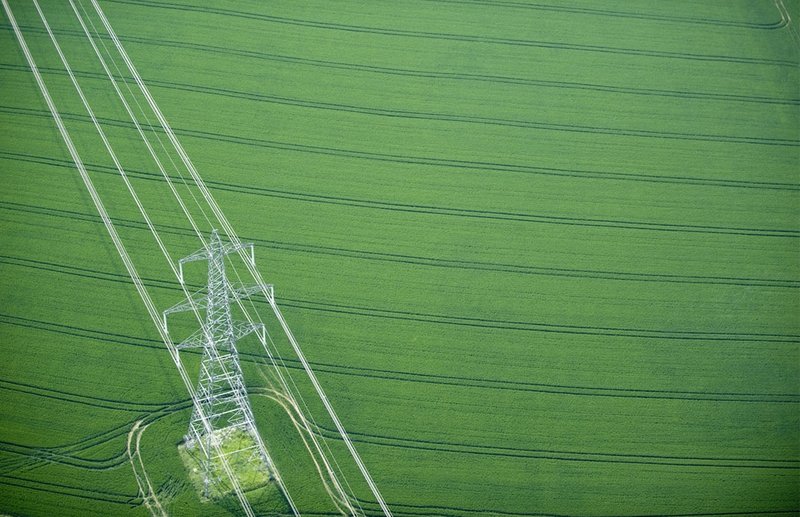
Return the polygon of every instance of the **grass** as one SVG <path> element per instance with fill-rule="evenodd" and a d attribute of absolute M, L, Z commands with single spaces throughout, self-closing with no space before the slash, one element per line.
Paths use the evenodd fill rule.
<path fill-rule="evenodd" d="M 395 515 L 605 515 L 794 514 L 800 511 L 800 341 L 799 58 L 796 34 L 800 4 L 786 1 L 794 25 L 784 26 L 773 2 L 603 1 L 502 2 L 412 0 L 390 4 L 222 0 L 209 7 L 193 0 L 103 2 L 103 7 L 156 99 L 239 235 L 256 243 L 258 265 L 350 434 Z M 0 512 L 12 515 L 146 515 L 125 451 L 126 435 L 138 419 L 149 423 L 140 449 L 147 472 L 175 515 L 235 515 L 232 497 L 202 503 L 176 447 L 191 416 L 185 390 L 85 192 L 5 19 L 0 47 L 0 83 L 8 94 L 0 103 L 0 406 Z M 99 141 L 31 6 L 11 4 L 75 142 L 159 308 L 169 307 L 182 297 Z M 144 202 L 175 258 L 199 247 L 168 192 L 121 109 L 68 6 L 45 5 L 46 15 Z M 260 430 L 303 515 L 335 512 L 287 414 L 260 390 L 275 381 L 252 338 L 239 347 Z M 273 320 L 266 322 L 291 375 L 368 514 L 378 514 L 367 489 Z M 261 514 L 284 513 L 283 500 L 272 485 L 251 495 Z M 195 374 L 199 356 L 186 353 L 187 369 Z M 190 271 L 191 283 L 202 283 L 201 267 Z"/>
<path fill-rule="evenodd" d="M 270 476 L 267 466 L 262 462 L 251 459 L 255 442 L 252 436 L 240 430 L 236 430 L 221 437 L 220 448 L 221 452 L 227 455 L 229 467 L 238 475 L 243 491 L 249 491 L 264 487 L 270 480 Z M 179 453 L 191 480 L 199 496 L 206 499 L 216 499 L 232 493 L 233 489 L 226 477 L 222 461 L 218 458 L 212 461 L 209 479 L 213 480 L 209 485 L 207 494 L 205 483 L 205 459 L 200 448 L 195 445 L 191 447 L 184 443 L 179 446 Z"/>

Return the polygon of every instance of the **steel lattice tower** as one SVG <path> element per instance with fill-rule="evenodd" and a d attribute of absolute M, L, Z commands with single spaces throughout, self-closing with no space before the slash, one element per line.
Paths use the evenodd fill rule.
<path fill-rule="evenodd" d="M 199 450 L 205 496 L 209 498 L 211 485 L 223 481 L 219 455 L 224 455 L 229 463 L 239 469 L 244 465 L 248 470 L 259 469 L 271 478 L 272 472 L 271 461 L 256 428 L 245 385 L 236 346 L 236 341 L 256 331 L 263 342 L 265 332 L 263 324 L 237 321 L 232 318 L 231 305 L 263 289 L 271 290 L 273 286 L 233 286 L 226 277 L 225 256 L 250 248 L 249 260 L 254 263 L 253 244 L 223 243 L 215 229 L 207 247 L 179 260 L 180 278 L 183 284 L 183 264 L 204 260 L 208 262 L 208 278 L 206 291 L 194 294 L 189 299 L 163 312 L 165 327 L 168 314 L 195 310 L 205 315 L 202 327 L 177 346 L 178 350 L 202 348 L 202 356 L 196 394 L 203 414 L 194 407 L 185 441 L 188 450 Z M 213 430 L 208 433 L 204 418 Z"/>

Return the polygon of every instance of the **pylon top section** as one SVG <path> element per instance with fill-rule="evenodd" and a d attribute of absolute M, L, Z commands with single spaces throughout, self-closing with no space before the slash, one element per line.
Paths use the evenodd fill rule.
<path fill-rule="evenodd" d="M 229 303 L 238 303 L 242 300 L 259 292 L 265 291 L 271 296 L 273 292 L 273 286 L 269 284 L 259 284 L 246 286 L 241 284 L 233 285 L 227 280 L 225 265 L 225 256 L 249 249 L 249 253 L 245 259 L 255 268 L 254 249 L 253 243 L 237 243 L 223 242 L 217 230 L 213 230 L 210 239 L 205 247 L 179 260 L 179 281 L 185 285 L 183 270 L 183 264 L 204 260 L 208 262 L 208 269 L 207 290 L 194 293 L 185 301 L 163 311 L 163 321 L 166 329 L 168 314 L 197 310 L 206 312 L 206 328 L 214 327 L 214 318 L 222 308 L 229 315 Z M 254 330 L 252 325 L 246 332 L 237 332 L 240 337 Z M 185 342 L 178 346 L 183 348 L 189 343 Z M 195 341 L 191 336 L 187 341 Z"/>
<path fill-rule="evenodd" d="M 249 250 L 249 258 L 251 265 L 255 266 L 254 246 L 253 243 L 232 243 L 230 242 L 224 243 L 220 237 L 218 232 L 215 228 L 207 245 L 203 248 L 179 260 L 178 264 L 179 268 L 179 280 L 184 284 L 183 265 L 190 262 L 205 260 L 211 262 L 215 262 L 222 259 L 229 254 L 236 253 L 242 250 Z"/>

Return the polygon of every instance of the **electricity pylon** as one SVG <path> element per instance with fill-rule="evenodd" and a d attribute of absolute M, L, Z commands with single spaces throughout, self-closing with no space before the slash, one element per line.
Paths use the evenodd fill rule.
<path fill-rule="evenodd" d="M 257 429 L 247 394 L 236 346 L 238 340 L 255 331 L 263 343 L 265 331 L 263 324 L 234 321 L 230 305 L 264 289 L 271 290 L 273 286 L 233 286 L 226 277 L 225 256 L 250 248 L 249 260 L 254 264 L 254 252 L 252 243 L 223 243 L 215 229 L 207 247 L 181 259 L 179 263 L 179 278 L 183 284 L 183 265 L 190 262 L 206 260 L 208 264 L 208 281 L 206 291 L 192 294 L 189 299 L 164 311 L 163 316 L 166 329 L 168 314 L 195 310 L 202 317 L 204 311 L 205 315 L 200 328 L 177 346 L 177 350 L 202 349 L 199 380 L 195 390 L 201 411 L 194 407 L 185 439 L 186 450 L 199 450 L 204 497 L 211 497 L 211 486 L 218 485 L 217 495 L 223 495 L 226 490 L 220 455 L 224 455 L 235 474 L 244 474 L 251 480 L 259 470 L 265 480 L 273 476 L 272 464 Z"/>

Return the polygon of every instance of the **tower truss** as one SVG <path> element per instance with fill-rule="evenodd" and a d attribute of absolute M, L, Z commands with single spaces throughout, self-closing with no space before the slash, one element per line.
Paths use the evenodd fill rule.
<path fill-rule="evenodd" d="M 185 448 L 199 459 L 204 495 L 208 497 L 223 495 L 229 491 L 221 465 L 223 455 L 239 474 L 251 479 L 270 479 L 273 475 L 272 463 L 257 430 L 244 381 L 236 345 L 237 341 L 252 333 L 256 333 L 263 343 L 265 336 L 264 324 L 233 320 L 231 305 L 265 289 L 271 292 L 273 286 L 234 286 L 227 280 L 224 257 L 248 248 L 251 265 L 255 265 L 252 243 L 224 243 L 214 229 L 207 247 L 179 260 L 179 280 L 184 283 L 183 265 L 191 262 L 208 261 L 207 289 L 191 295 L 187 300 L 163 311 L 165 329 L 169 314 L 192 311 L 204 317 L 198 330 L 176 346 L 178 350 L 198 349 L 203 350 L 196 393 L 202 412 L 194 408 L 185 439 Z"/>

